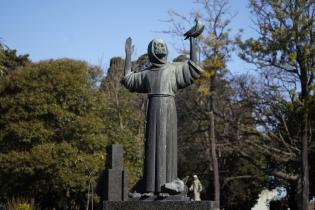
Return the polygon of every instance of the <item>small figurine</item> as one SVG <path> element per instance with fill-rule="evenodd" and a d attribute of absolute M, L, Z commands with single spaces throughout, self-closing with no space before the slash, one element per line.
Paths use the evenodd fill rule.
<path fill-rule="evenodd" d="M 200 197 L 200 193 L 203 189 L 200 181 L 197 176 L 198 175 L 193 175 L 193 179 L 194 179 L 191 186 L 190 186 L 189 190 L 193 192 L 193 196 L 192 200 L 195 201 L 201 201 Z"/>

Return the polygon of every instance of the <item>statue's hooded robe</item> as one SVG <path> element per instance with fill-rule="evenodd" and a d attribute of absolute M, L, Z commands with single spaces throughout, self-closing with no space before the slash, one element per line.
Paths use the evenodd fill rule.
<path fill-rule="evenodd" d="M 142 71 L 135 73 L 131 72 L 124 77 L 122 81 L 125 87 L 132 91 L 143 93 L 147 93 L 149 97 L 146 118 L 145 143 L 144 174 L 143 173 L 144 191 L 157 193 L 161 192 L 161 187 L 166 183 L 174 181 L 177 176 L 177 116 L 174 96 L 177 90 L 189 86 L 195 79 L 199 78 L 202 72 L 201 68 L 191 61 L 185 62 L 176 62 L 171 64 L 167 63 L 167 55 L 162 58 L 157 57 L 154 52 L 154 46 L 155 42 L 164 42 L 159 39 L 153 39 L 148 46 L 148 54 L 151 65 Z"/>

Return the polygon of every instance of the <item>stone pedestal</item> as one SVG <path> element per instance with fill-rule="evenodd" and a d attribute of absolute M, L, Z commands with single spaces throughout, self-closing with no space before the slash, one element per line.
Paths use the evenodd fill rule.
<path fill-rule="evenodd" d="M 122 202 L 112 201 L 104 201 L 103 206 L 103 210 L 219 210 L 217 203 L 213 201 L 126 201 Z"/>
<path fill-rule="evenodd" d="M 105 187 L 104 200 L 113 201 L 126 201 L 128 198 L 128 176 L 126 171 L 122 171 L 121 169 L 108 169 L 106 170 L 105 171 Z"/>
<path fill-rule="evenodd" d="M 123 146 L 118 144 L 114 144 L 107 147 L 107 152 L 109 155 L 107 164 L 106 164 L 108 168 L 113 169 L 118 169 L 123 170 Z"/>
<path fill-rule="evenodd" d="M 110 145 L 107 149 L 107 154 L 109 155 L 105 164 L 105 170 L 101 174 L 98 181 L 97 188 L 97 193 L 101 198 L 102 200 L 111 201 L 126 201 L 128 198 L 128 176 L 127 172 L 123 170 L 123 149 L 122 145 L 114 144 L 116 145 Z"/>

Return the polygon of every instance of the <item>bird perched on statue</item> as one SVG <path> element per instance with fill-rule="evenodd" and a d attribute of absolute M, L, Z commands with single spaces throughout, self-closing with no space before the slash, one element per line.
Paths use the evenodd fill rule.
<path fill-rule="evenodd" d="M 185 38 L 185 40 L 191 37 L 196 37 L 200 35 L 203 31 L 204 30 L 204 26 L 201 21 L 197 16 L 195 19 L 195 23 L 196 23 L 193 27 L 184 34 Z"/>

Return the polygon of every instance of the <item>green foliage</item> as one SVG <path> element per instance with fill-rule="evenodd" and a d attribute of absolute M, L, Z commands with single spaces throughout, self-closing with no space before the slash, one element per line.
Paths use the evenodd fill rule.
<path fill-rule="evenodd" d="M 16 209 L 17 210 L 30 210 L 31 209 L 29 204 L 25 203 L 21 203 L 23 204 L 19 204 Z"/>
<path fill-rule="evenodd" d="M 31 209 L 29 204 L 25 203 L 21 203 L 23 204 L 19 204 L 16 209 L 17 210 L 30 210 Z"/>
<path fill-rule="evenodd" d="M 311 11 L 314 10 L 314 2 L 301 0 L 295 1 L 276 0 L 276 1 L 255 0 L 251 0 L 251 8 L 257 19 L 257 25 L 259 28 L 259 35 L 262 35 L 257 39 L 250 38 L 244 42 L 239 42 L 240 46 L 243 51 L 241 57 L 250 62 L 260 65 L 266 65 L 270 64 L 283 69 L 284 70 L 299 70 L 299 68 L 307 68 L 308 71 L 314 71 L 314 66 L 311 65 L 313 61 L 312 60 L 315 54 L 314 39 L 314 34 L 313 36 L 315 16 Z M 303 64 L 299 66 L 295 64 Z"/>
<path fill-rule="evenodd" d="M 7 201 L 5 207 L 3 207 L 4 209 L 11 210 L 18 210 L 16 209 L 23 210 L 35 210 L 40 209 L 36 206 L 35 206 L 32 199 L 23 198 L 19 197 L 17 198 L 15 197 Z"/>
<path fill-rule="evenodd" d="M 13 71 L 18 67 L 23 66 L 27 63 L 29 62 L 28 56 L 27 54 L 23 55 L 16 55 L 17 51 L 8 48 L 3 44 L 0 41 L 0 79 L 4 77 Z"/>
<path fill-rule="evenodd" d="M 70 145 L 69 143 L 48 143 L 33 147 L 29 152 L 17 152 L 13 151 L 6 154 L 0 154 L 1 168 L 1 180 L 7 180 L 1 186 L 2 195 L 9 198 L 17 195 L 27 197 L 32 197 L 43 206 L 63 206 L 74 207 L 73 204 L 83 206 L 85 202 L 85 193 L 87 190 L 87 175 L 91 170 L 96 176 L 103 163 L 102 153 L 87 154 Z M 10 179 L 5 178 L 10 176 Z"/>
<path fill-rule="evenodd" d="M 106 126 L 104 119 L 106 100 L 105 95 L 96 89 L 97 76 L 100 72 L 99 68 L 89 66 L 84 62 L 65 59 L 44 61 L 34 64 L 30 63 L 14 72 L 4 79 L 3 88 L 0 93 L 0 168 L 0 192 L 2 201 L 18 195 L 32 198 L 43 207 L 61 207 L 78 208 L 85 205 L 89 173 L 93 174 L 92 179 L 94 183 L 104 163 L 104 153 L 108 140 Z"/>
<path fill-rule="evenodd" d="M 2 132 L 0 138 L 1 151 L 5 152 L 8 150 L 28 150 L 33 146 L 44 143 L 51 142 L 60 142 L 65 141 L 70 142 L 82 150 L 88 152 L 105 149 L 98 141 L 101 140 L 104 146 L 105 135 L 104 125 L 101 116 L 104 109 L 105 97 L 97 91 L 91 88 L 92 82 L 88 77 L 88 67 L 86 63 L 68 60 L 58 60 L 56 61 L 47 61 L 36 64 L 30 64 L 22 69 L 18 70 L 7 79 L 4 84 L 4 88 L 1 93 L 1 113 L 0 124 Z"/>

